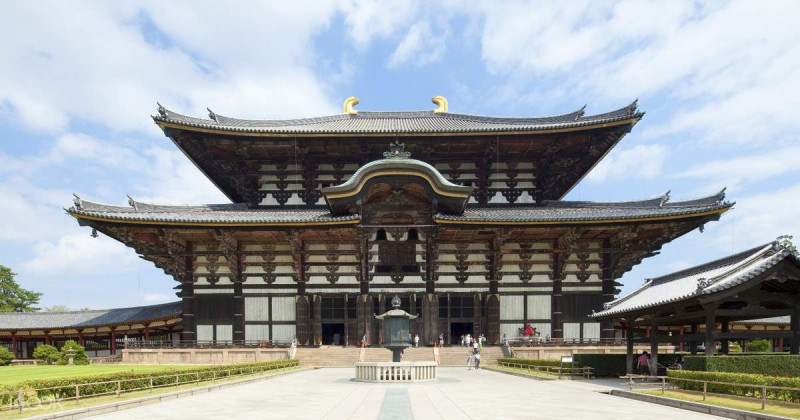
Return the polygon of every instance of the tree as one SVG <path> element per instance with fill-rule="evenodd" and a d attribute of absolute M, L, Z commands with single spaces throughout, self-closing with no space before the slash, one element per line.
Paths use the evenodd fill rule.
<path fill-rule="evenodd" d="M 764 339 L 754 340 L 748 343 L 746 347 L 749 352 L 770 352 L 772 347 L 771 341 Z"/>
<path fill-rule="evenodd" d="M 61 349 L 61 357 L 57 364 L 64 365 L 68 364 L 69 356 L 69 350 L 72 349 L 73 351 L 73 361 L 75 365 L 88 365 L 89 361 L 88 357 L 85 352 L 85 348 L 79 345 L 76 341 L 72 340 L 67 340 L 64 344 Z"/>
<path fill-rule="evenodd" d="M 12 272 L 10 268 L 0 265 L 0 312 L 34 312 L 40 309 L 33 306 L 39 303 L 41 293 L 34 292 L 23 288 L 14 280 L 16 273 Z"/>
<path fill-rule="evenodd" d="M 57 363 L 61 359 L 61 354 L 55 346 L 49 345 L 40 345 L 34 349 L 33 354 L 33 358 L 40 363 L 49 365 Z"/>
<path fill-rule="evenodd" d="M 9 365 L 14 358 L 14 356 L 11 351 L 10 351 L 5 347 L 4 346 L 0 346 L 0 366 L 4 366 Z"/>
<path fill-rule="evenodd" d="M 46 312 L 67 312 L 70 310 L 66 305 L 56 304 L 58 305 L 53 305 L 49 307 L 45 307 L 44 310 Z"/>

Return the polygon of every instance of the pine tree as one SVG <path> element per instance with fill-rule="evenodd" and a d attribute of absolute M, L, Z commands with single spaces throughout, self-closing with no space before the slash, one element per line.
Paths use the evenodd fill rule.
<path fill-rule="evenodd" d="M 23 288 L 14 280 L 16 273 L 12 272 L 10 268 L 0 265 L 0 312 L 31 312 L 38 311 L 39 308 L 32 306 L 39 303 L 41 293 L 34 292 Z"/>

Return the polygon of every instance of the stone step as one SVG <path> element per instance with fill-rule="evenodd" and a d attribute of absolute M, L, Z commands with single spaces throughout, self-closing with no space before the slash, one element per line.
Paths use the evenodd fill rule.
<path fill-rule="evenodd" d="M 299 361 L 301 366 L 309 367 L 336 366 L 346 367 L 353 366 L 360 359 L 361 349 L 357 347 L 324 346 L 317 348 L 298 348 L 295 356 Z M 462 366 L 466 364 L 466 360 L 469 350 L 463 347 L 445 347 L 439 349 L 441 366 Z M 434 356 L 433 348 L 429 347 L 406 348 L 403 357 L 403 361 L 434 361 Z M 391 351 L 383 348 L 371 347 L 365 349 L 364 361 L 391 361 Z M 485 347 L 481 353 L 481 360 L 483 365 L 495 364 L 498 358 L 503 357 L 501 347 Z"/>

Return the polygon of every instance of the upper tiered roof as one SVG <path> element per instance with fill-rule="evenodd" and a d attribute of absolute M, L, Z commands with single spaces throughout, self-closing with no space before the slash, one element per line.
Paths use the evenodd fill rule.
<path fill-rule="evenodd" d="M 180 318 L 182 310 L 182 302 L 174 302 L 162 304 L 136 307 L 81 311 L 51 312 L 0 313 L 0 330 L 31 330 L 72 329 L 92 327 L 115 326 L 113 325 L 142 323 L 175 318 Z"/>
<path fill-rule="evenodd" d="M 350 114 L 345 113 L 319 117 L 292 119 L 269 119 L 257 120 L 226 117 L 209 110 L 209 118 L 197 118 L 176 113 L 159 105 L 157 114 L 152 117 L 159 126 L 201 131 L 227 132 L 239 135 L 255 134 L 260 135 L 350 135 L 354 134 L 371 135 L 423 135 L 457 133 L 508 133 L 554 131 L 566 131 L 594 126 L 628 124 L 637 122 L 645 114 L 637 110 L 637 102 L 610 112 L 585 116 L 584 108 L 562 115 L 543 117 L 500 117 L 429 111 L 381 112 L 367 111 Z"/>

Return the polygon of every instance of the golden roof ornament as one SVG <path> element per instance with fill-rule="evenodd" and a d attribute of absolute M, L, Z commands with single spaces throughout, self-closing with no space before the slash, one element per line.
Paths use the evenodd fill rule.
<path fill-rule="evenodd" d="M 410 152 L 405 151 L 405 147 L 404 143 L 400 143 L 396 139 L 394 143 L 390 144 L 389 151 L 383 153 L 384 158 L 389 159 L 406 159 L 410 158 L 411 154 Z"/>
<path fill-rule="evenodd" d="M 448 102 L 446 98 L 442 96 L 436 96 L 431 99 L 433 103 L 437 105 L 437 108 L 432 112 L 437 113 L 444 113 L 448 112 Z"/>
<path fill-rule="evenodd" d="M 352 96 L 354 97 L 349 97 L 345 100 L 343 105 L 344 113 L 352 115 L 356 115 L 357 111 L 354 107 L 360 102 L 359 98 Z"/>

